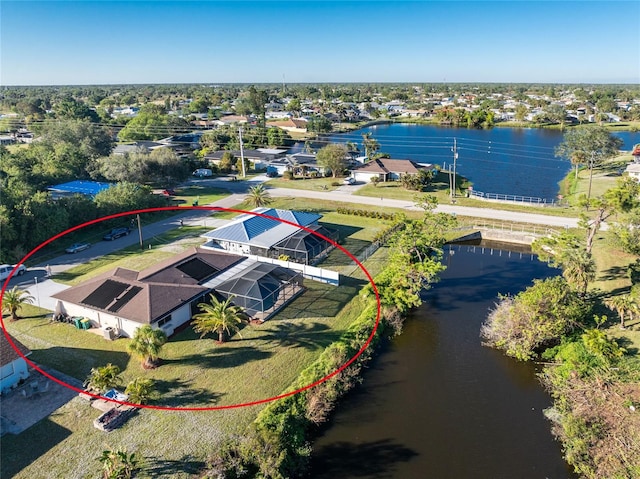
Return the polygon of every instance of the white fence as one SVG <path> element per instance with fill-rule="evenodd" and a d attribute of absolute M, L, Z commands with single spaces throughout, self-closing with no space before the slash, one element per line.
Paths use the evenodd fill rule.
<path fill-rule="evenodd" d="M 567 203 L 560 200 L 548 200 L 544 198 L 518 195 L 513 195 L 494 193 L 486 193 L 474 190 L 468 190 L 470 197 L 473 197 L 477 199 L 501 202 L 506 202 L 526 204 L 541 206 L 565 206 Z"/>
<path fill-rule="evenodd" d="M 255 255 L 244 255 L 249 258 L 264 263 L 273 264 L 301 272 L 303 277 L 317 281 L 334 285 L 339 285 L 340 274 L 334 271 L 303 264 L 294 262 L 286 261 Z"/>

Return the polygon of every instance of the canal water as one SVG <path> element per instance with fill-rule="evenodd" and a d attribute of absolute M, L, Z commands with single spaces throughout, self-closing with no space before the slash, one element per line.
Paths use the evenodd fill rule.
<path fill-rule="evenodd" d="M 456 172 L 472 181 L 474 189 L 482 192 L 535 197 L 550 201 L 557 198 L 559 188 L 558 184 L 571 168 L 570 162 L 554 156 L 554 148 L 563 141 L 563 133 L 558 130 L 535 128 L 503 128 L 481 129 L 453 128 L 430 125 L 397 124 L 376 125 L 349 133 L 332 135 L 328 142 L 355 142 L 363 153 L 362 134 L 369 133 L 380 143 L 380 152 L 389 153 L 392 158 L 409 159 L 419 162 L 437 164 L 446 169 L 451 165 L 453 157 L 452 149 L 455 139 L 458 152 Z M 631 150 L 636 143 L 640 143 L 640 132 L 617 132 L 613 133 L 624 141 L 622 150 Z M 301 150 L 302 145 L 296 147 Z"/>
<path fill-rule="evenodd" d="M 364 382 L 340 404 L 330 424 L 314 444 L 311 475 L 315 479 L 380 478 L 471 479 L 554 479 L 575 477 L 562 457 L 560 444 L 554 440 L 542 411 L 551 404 L 550 398 L 538 381 L 534 364 L 515 361 L 494 350 L 481 345 L 479 331 L 488 311 L 496 302 L 498 293 L 516 293 L 531 284 L 532 279 L 548 277 L 556 272 L 527 251 L 510 251 L 488 244 L 447 246 L 444 260 L 448 267 L 439 283 L 424 294 L 424 304 L 408 318 L 402 335 L 389 342 L 364 375 Z"/>

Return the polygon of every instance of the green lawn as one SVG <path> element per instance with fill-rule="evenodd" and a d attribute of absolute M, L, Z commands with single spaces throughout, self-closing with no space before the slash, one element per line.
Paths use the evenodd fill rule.
<path fill-rule="evenodd" d="M 358 293 L 365 282 L 363 272 L 354 269 L 350 259 L 336 249 L 322 264 L 352 272 L 352 277 L 343 277 L 343 285 L 336 287 L 306 280 L 307 290 L 267 323 L 259 326 L 245 326 L 239 335 L 224 344 L 217 344 L 211 337 L 200 339 L 189 327 L 172 337 L 161 352 L 162 365 L 155 370 L 145 371 L 137 358 L 130 357 L 126 350 L 129 339 L 109 341 L 94 333 L 75 329 L 72 325 L 51 322 L 33 307 L 26 308 L 23 320 L 7 324 L 7 329 L 18 339 L 33 350 L 31 359 L 82 380 L 86 378 L 92 368 L 111 362 L 124 369 L 122 376 L 125 383 L 137 377 L 147 377 L 155 380 L 161 395 L 157 405 L 173 407 L 204 407 L 229 405 L 263 399 L 281 393 L 361 312 L 363 305 Z M 241 434 L 263 406 L 204 412 L 169 411 L 142 409 L 120 429 L 107 434 L 94 428 L 91 423 L 100 413 L 79 397 L 18 436 L 6 436 L 1 439 L 3 458 L 0 471 L 2 477 L 30 478 L 35 477 L 96 477 L 100 465 L 96 459 L 101 450 L 122 447 L 144 456 L 153 477 L 189 477 L 203 467 L 206 456 L 222 438 L 230 434 Z M 344 246 L 356 255 L 385 224 L 379 220 L 340 214 L 324 210 L 327 205 L 309 200 L 305 208 L 325 212 L 324 223 L 342 232 Z M 125 250 L 72 272 L 66 281 L 75 282 L 116 266 L 143 267 L 167 257 L 160 248 L 141 253 Z M 379 249 L 365 264 L 374 275 L 386 265 L 386 249 Z M 292 207 L 291 200 L 279 199 L 275 207 Z"/>
<path fill-rule="evenodd" d="M 191 226 L 186 226 L 174 229 L 152 238 L 146 240 L 146 244 L 151 244 L 152 248 L 141 251 L 139 245 L 133 245 L 108 254 L 55 275 L 55 280 L 68 285 L 76 285 L 99 274 L 101 274 L 120 266 L 139 271 L 185 250 L 190 247 L 201 245 L 204 241 L 199 235 L 210 230 L 210 228 Z"/>
<path fill-rule="evenodd" d="M 380 197 L 410 201 L 414 201 L 416 194 L 426 194 L 435 196 L 440 204 L 450 204 L 451 202 L 448 192 L 448 185 L 446 185 L 446 190 L 442 188 L 442 182 L 436 183 L 430 187 L 425 191 L 420 193 L 403 188 L 399 182 L 387 182 L 380 183 L 376 186 L 370 185 L 366 185 L 353 194 L 357 196 Z M 465 206 L 531 213 L 568 217 L 577 217 L 579 212 L 572 208 L 548 207 L 542 207 L 530 206 L 523 204 L 487 201 L 471 198 L 467 198 L 459 194 L 456 198 L 456 205 Z"/>
<path fill-rule="evenodd" d="M 332 191 L 338 188 L 341 184 L 342 186 L 343 178 L 307 178 L 297 177 L 292 180 L 286 180 L 282 178 L 276 178 L 269 180 L 265 183 L 268 186 L 276 188 L 285 188 L 307 190 Z M 339 183 L 339 186 L 333 186 L 332 183 Z"/>
<path fill-rule="evenodd" d="M 192 186 L 177 188 L 175 199 L 176 203 L 191 206 L 194 201 L 198 201 L 199 205 L 201 206 L 209 204 L 219 200 L 225 197 L 229 196 L 229 192 L 223 189 L 196 185 L 190 185 Z"/>
<path fill-rule="evenodd" d="M 73 326 L 36 318 L 24 319 L 7 325 L 14 336 L 33 350 L 31 359 L 55 368 L 83 380 L 92 368 L 111 362 L 124 368 L 123 378 L 125 382 L 139 376 L 154 379 L 162 395 L 158 405 L 177 407 L 203 407 L 228 405 L 264 399 L 285 390 L 304 368 L 360 314 L 363 305 L 357 293 L 365 281 L 347 278 L 339 288 L 307 281 L 308 290 L 274 318 L 260 326 L 246 326 L 239 337 L 220 345 L 211 338 L 199 339 L 189 328 L 171 338 L 162 351 L 162 366 L 152 371 L 143 370 L 138 360 L 126 354 L 127 338 L 110 341 L 88 331 L 76 330 Z M 158 473 L 153 477 L 189 477 L 180 473 L 184 461 L 199 466 L 222 436 L 241 433 L 254 418 L 261 406 L 220 411 L 186 412 L 142 410 L 121 428 L 107 435 L 93 428 L 91 421 L 100 414 L 83 400 L 75 399 L 45 420 L 16 437 L 4 436 L 2 440 L 3 457 L 13 457 L 12 461 L 2 463 L 2 477 L 84 477 L 88 474 L 96 475 L 99 465 L 95 458 L 104 448 L 125 447 L 144 456 L 150 465 L 159 469 L 162 464 L 173 465 L 164 474 Z M 28 444 L 37 444 L 38 458 L 32 456 Z"/>

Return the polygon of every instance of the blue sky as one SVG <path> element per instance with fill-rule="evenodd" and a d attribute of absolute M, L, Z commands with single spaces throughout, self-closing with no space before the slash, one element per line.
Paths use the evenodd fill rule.
<path fill-rule="evenodd" d="M 640 1 L 496 1 L 328 2 L 296 1 L 274 2 L 161 1 L 95 2 L 49 1 L 41 2 L 0 0 L 0 85 L 56 85 L 60 84 L 282 82 L 283 74 L 287 82 L 511 82 L 640 83 Z"/>

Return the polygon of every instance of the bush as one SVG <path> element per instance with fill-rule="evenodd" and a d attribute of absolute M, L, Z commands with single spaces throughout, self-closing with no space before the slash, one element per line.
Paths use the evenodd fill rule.
<path fill-rule="evenodd" d="M 481 336 L 489 346 L 504 350 L 506 354 L 521 360 L 532 359 L 540 349 L 557 343 L 566 334 L 572 331 L 587 313 L 588 308 L 562 277 L 555 277 L 544 280 L 535 280 L 533 285 L 514 297 L 510 296 L 503 297 L 490 314 L 481 329 Z"/>
<path fill-rule="evenodd" d="M 292 171 L 287 170 L 283 172 L 283 179 L 288 180 L 293 180 L 294 176 Z"/>

